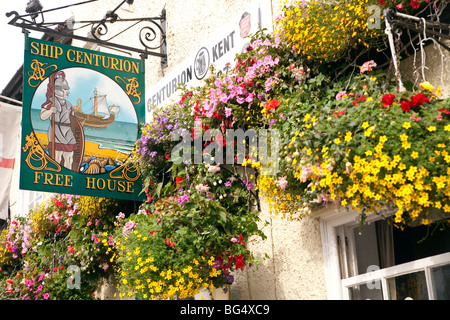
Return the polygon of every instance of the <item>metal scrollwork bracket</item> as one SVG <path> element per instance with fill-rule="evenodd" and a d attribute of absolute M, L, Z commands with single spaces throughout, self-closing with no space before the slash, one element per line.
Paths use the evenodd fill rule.
<path fill-rule="evenodd" d="M 166 11 L 163 9 L 160 16 L 152 17 L 121 19 L 116 12 L 126 0 L 122 1 L 114 10 L 108 11 L 103 19 L 99 20 L 60 22 L 44 22 L 44 13 L 73 6 L 92 2 L 97 0 L 86 1 L 49 10 L 39 11 L 42 17 L 42 22 L 36 23 L 36 13 L 21 15 L 14 11 L 5 14 L 7 17 L 14 16 L 8 23 L 21 28 L 24 30 L 32 30 L 46 33 L 50 35 L 61 36 L 96 44 L 96 45 L 114 49 L 134 52 L 140 54 L 141 58 L 146 59 L 149 55 L 152 56 L 160 57 L 162 68 L 167 66 L 166 20 Z M 135 30 L 141 26 L 137 34 L 141 47 L 133 47 L 111 41 L 127 31 Z M 114 23 L 127 23 L 126 27 L 112 34 L 108 27 Z M 84 37 L 73 33 L 74 30 L 79 30 L 90 26 L 90 32 L 88 36 Z M 75 25 L 81 25 L 81 27 L 75 27 Z M 67 28 L 60 28 L 65 25 Z"/>

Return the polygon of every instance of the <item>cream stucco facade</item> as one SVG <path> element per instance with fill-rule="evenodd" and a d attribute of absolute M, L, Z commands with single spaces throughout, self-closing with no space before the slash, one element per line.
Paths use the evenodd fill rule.
<path fill-rule="evenodd" d="M 235 282 L 232 286 L 231 299 L 287 299 L 295 300 L 318 299 L 328 299 L 321 229 L 321 217 L 336 212 L 334 207 L 328 208 L 319 215 L 312 215 L 300 221 L 290 221 L 275 217 L 270 213 L 267 204 L 262 203 L 261 220 L 269 224 L 263 229 L 268 239 L 251 243 L 250 247 L 257 257 L 263 258 L 267 254 L 269 258 L 263 260 L 257 265 L 235 274 Z M 146 88 L 151 88 L 205 43 L 209 42 L 226 25 L 240 17 L 246 8 L 258 2 L 257 0 L 176 0 L 167 2 L 152 0 L 143 1 L 135 0 L 135 13 L 120 11 L 119 16 L 123 18 L 159 16 L 163 7 L 166 11 L 168 64 L 167 68 L 162 68 L 160 58 L 150 56 L 145 60 L 146 76 Z M 435 49 L 429 48 L 426 52 L 427 65 L 434 66 L 424 71 L 427 80 L 443 87 L 444 94 L 449 95 L 449 71 L 436 62 L 442 58 Z M 102 19 L 106 11 L 116 7 L 119 1 L 103 0 L 73 8 L 75 20 Z M 413 71 L 411 57 L 402 62 L 403 79 L 415 80 L 421 78 L 420 70 Z M 282 12 L 280 1 L 261 0 L 270 11 L 272 19 Z M 130 46 L 139 46 L 138 36 L 132 38 L 124 34 L 114 40 Z M 111 298 L 114 287 L 109 284 L 100 290 L 99 295 L 104 298 Z M 72 45 L 83 47 L 85 43 L 75 40 Z M 416 59 L 423 57 L 418 52 Z M 17 185 L 13 185 L 13 190 L 18 189 Z M 119 52 L 107 51 L 118 54 L 124 54 Z M 133 56 L 139 58 L 138 54 Z"/>
<path fill-rule="evenodd" d="M 270 222 L 264 229 L 267 239 L 249 244 L 257 257 L 263 258 L 267 254 L 269 258 L 263 259 L 258 265 L 235 274 L 235 280 L 231 292 L 231 299 L 326 299 L 326 287 L 323 269 L 322 246 L 318 219 L 308 217 L 301 221 L 288 221 L 271 215 L 267 205 L 262 203 L 261 223 Z M 166 11 L 168 64 L 167 68 L 162 68 L 160 58 L 150 56 L 145 60 L 146 72 L 146 89 L 151 88 L 204 44 L 208 43 L 228 25 L 234 21 L 238 21 L 247 8 L 259 3 L 264 10 L 270 10 L 269 15 L 272 19 L 281 13 L 281 2 L 274 0 L 233 0 L 221 1 L 217 0 L 187 1 L 176 0 L 168 2 L 156 1 L 134 1 L 135 7 L 134 13 L 119 11 L 119 16 L 123 18 L 132 17 L 159 16 L 163 7 Z M 92 19 L 102 18 L 101 13 L 115 6 L 118 1 L 103 0 L 74 9 L 75 18 Z M 125 38 L 118 40 L 128 45 L 139 45 L 137 39 Z M 85 44 L 75 41 L 72 45 L 81 46 Z M 103 290 L 106 298 L 108 290 Z"/>

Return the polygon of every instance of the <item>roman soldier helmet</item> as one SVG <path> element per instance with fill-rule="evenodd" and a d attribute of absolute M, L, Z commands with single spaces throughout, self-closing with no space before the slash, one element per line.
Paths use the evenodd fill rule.
<path fill-rule="evenodd" d="M 54 85 L 55 95 L 59 96 L 63 96 L 63 92 L 62 91 L 63 89 L 68 90 L 69 90 L 69 86 L 67 81 L 65 79 L 65 73 L 62 71 L 58 71 L 55 78 Z"/>
<path fill-rule="evenodd" d="M 49 81 L 47 85 L 47 90 L 46 95 L 47 101 L 42 104 L 42 108 L 50 109 L 52 105 L 53 95 L 54 94 L 56 95 L 63 96 L 62 89 L 69 89 L 68 83 L 65 79 L 65 73 L 62 71 L 58 71 L 54 73 L 52 73 L 49 77 Z"/>

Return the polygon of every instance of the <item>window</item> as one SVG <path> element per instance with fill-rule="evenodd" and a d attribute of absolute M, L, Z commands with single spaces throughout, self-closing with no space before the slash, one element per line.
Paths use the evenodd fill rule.
<path fill-rule="evenodd" d="M 44 200 L 46 193 L 42 192 L 25 190 L 19 190 L 18 211 L 15 216 L 19 216 L 26 217 L 29 211 L 34 208 L 35 205 L 40 203 Z"/>
<path fill-rule="evenodd" d="M 375 214 L 370 217 L 371 222 L 363 228 L 361 233 L 355 220 L 357 213 L 340 211 L 321 217 L 321 226 L 328 294 L 330 299 L 376 299 L 399 300 L 410 299 L 419 300 L 450 299 L 450 229 L 431 233 L 429 228 L 425 226 L 419 226 L 408 228 L 402 231 L 394 227 L 390 218 L 382 219 Z"/>

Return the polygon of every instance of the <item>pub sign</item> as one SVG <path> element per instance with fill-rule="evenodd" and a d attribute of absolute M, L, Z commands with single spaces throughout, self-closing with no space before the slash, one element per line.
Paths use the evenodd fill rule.
<path fill-rule="evenodd" d="M 139 124 L 145 121 L 144 76 L 144 61 L 36 39 L 26 36 L 25 41 L 21 156 L 20 189 L 133 200 L 141 200 L 142 179 L 138 166 L 129 161 L 135 142 L 139 137 Z"/>

